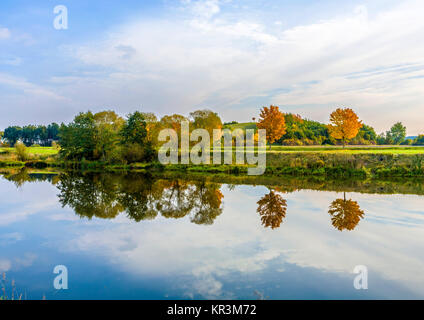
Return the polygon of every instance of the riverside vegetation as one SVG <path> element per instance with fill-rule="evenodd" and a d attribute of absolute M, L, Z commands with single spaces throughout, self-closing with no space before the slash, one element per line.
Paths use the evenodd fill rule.
<path fill-rule="evenodd" d="M 406 138 L 406 128 L 400 123 L 395 124 L 390 130 L 377 136 L 373 128 L 362 123 L 351 109 L 338 109 L 331 114 L 329 125 L 303 119 L 299 115 L 283 114 L 276 105 L 262 108 L 258 121 L 242 124 L 235 122 L 223 123 L 217 114 L 209 110 L 199 110 L 191 113 L 189 118 L 176 114 L 162 117 L 159 121 L 153 113 L 134 112 L 124 119 L 112 111 L 105 111 L 94 114 L 90 112 L 81 113 L 69 124 L 42 126 L 10 127 L 1 132 L 0 167 L 57 168 L 72 170 L 95 170 L 108 171 L 139 170 L 185 172 L 204 172 L 218 174 L 243 174 L 247 172 L 248 165 L 187 165 L 175 164 L 163 165 L 157 161 L 157 152 L 161 145 L 157 138 L 161 129 L 170 128 L 179 133 L 183 121 L 188 121 L 190 130 L 201 128 L 210 131 L 214 129 L 266 129 L 269 148 L 267 155 L 266 175 L 277 176 L 281 175 L 302 176 L 378 178 L 385 177 L 411 177 L 424 176 L 424 148 L 420 147 L 424 142 L 424 136 L 420 135 L 414 139 Z M 255 148 L 246 148 L 246 152 L 266 152 Z"/>

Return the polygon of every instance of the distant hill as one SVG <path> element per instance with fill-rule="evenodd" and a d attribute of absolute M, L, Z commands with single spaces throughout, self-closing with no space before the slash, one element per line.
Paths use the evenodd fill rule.
<path fill-rule="evenodd" d="M 408 140 L 414 140 L 418 137 L 416 136 L 409 136 L 405 138 Z"/>

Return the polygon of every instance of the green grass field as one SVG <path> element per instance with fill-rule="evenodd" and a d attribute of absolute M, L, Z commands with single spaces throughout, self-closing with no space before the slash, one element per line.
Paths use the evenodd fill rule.
<path fill-rule="evenodd" d="M 278 146 L 272 145 L 271 151 L 267 145 L 266 151 L 268 154 L 275 153 L 273 154 L 296 153 L 313 153 L 317 154 L 322 153 L 329 154 L 327 153 L 348 154 L 424 154 L 424 146 L 415 146 L 411 147 L 399 146 L 348 146 L 344 149 L 340 146 Z M 237 147 L 232 147 L 232 150 L 235 151 Z M 246 150 L 251 151 L 253 148 L 249 148 Z M 257 147 L 253 149 L 257 151 Z M 265 149 L 261 149 L 262 153 Z"/>
<path fill-rule="evenodd" d="M 267 146 L 267 153 L 333 153 L 358 154 L 424 154 L 424 146 L 348 146 L 344 149 L 340 146 L 272 146 L 271 151 Z M 37 156 L 49 156 L 58 154 L 58 150 L 51 147 L 28 147 L 28 153 Z M 10 153 L 14 153 L 14 148 L 0 148 L 0 154 L 9 152 Z M 235 147 L 232 148 L 235 152 Z"/>
<path fill-rule="evenodd" d="M 29 154 L 38 155 L 43 155 L 47 156 L 50 155 L 54 155 L 58 153 L 58 150 L 54 148 L 50 147 L 28 147 L 27 150 Z M 12 148 L 0 148 L 0 154 L 9 152 L 10 153 L 14 153 L 16 149 Z"/>
<path fill-rule="evenodd" d="M 272 146 L 271 150 L 267 149 L 267 153 L 296 153 L 300 152 L 323 153 L 335 153 L 358 154 L 424 154 L 424 146 L 359 146 L 348 146 L 344 149 L 340 146 L 300 146 L 296 147 L 284 146 Z"/>

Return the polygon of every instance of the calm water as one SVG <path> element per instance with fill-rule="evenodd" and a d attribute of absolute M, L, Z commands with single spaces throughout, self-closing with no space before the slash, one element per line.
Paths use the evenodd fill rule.
<path fill-rule="evenodd" d="M 120 299 L 345 299 L 424 298 L 424 196 L 411 194 L 376 194 L 353 192 L 349 186 L 336 188 L 339 192 L 302 189 L 284 182 L 284 186 L 238 185 L 196 180 L 150 178 L 140 174 L 121 175 L 30 175 L 18 173 L 0 178 L 0 272 L 6 272 L 7 279 L 15 279 L 17 290 L 26 294 L 28 299 Z M 57 291 L 53 286 L 55 265 L 66 265 L 69 273 L 69 289 Z M 355 290 L 353 268 L 364 264 L 368 269 L 368 290 Z M 384 188 L 397 191 L 396 186 L 386 183 Z M 366 190 L 372 190 L 373 186 L 367 183 Z M 312 189 L 324 189 L 314 184 Z"/>

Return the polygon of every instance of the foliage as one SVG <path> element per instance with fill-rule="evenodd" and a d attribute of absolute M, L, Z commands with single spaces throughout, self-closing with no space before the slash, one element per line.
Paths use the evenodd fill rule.
<path fill-rule="evenodd" d="M 418 145 L 420 146 L 424 145 L 424 133 L 423 135 L 419 135 L 413 142 L 413 145 Z"/>
<path fill-rule="evenodd" d="M 28 154 L 27 148 L 23 143 L 19 142 L 18 142 L 16 143 L 15 144 L 15 151 L 19 161 L 24 161 L 28 160 L 29 155 Z"/>
<path fill-rule="evenodd" d="M 203 129 L 207 130 L 212 140 L 213 136 L 213 130 L 216 129 L 222 129 L 223 125 L 221 120 L 217 113 L 215 113 L 209 110 L 198 110 L 193 112 L 192 113 L 191 111 L 190 116 L 192 119 L 191 127 L 194 129 Z"/>
<path fill-rule="evenodd" d="M 89 112 L 78 114 L 69 125 L 62 124 L 59 135 L 61 148 L 60 153 L 65 159 L 75 159 L 79 160 L 83 159 L 92 160 L 96 160 L 97 158 L 94 153 L 96 149 L 96 126 L 94 116 L 92 112 L 88 111 Z"/>
<path fill-rule="evenodd" d="M 362 122 L 358 118 L 358 117 L 352 109 L 348 108 L 342 109 L 338 107 L 330 116 L 330 121 L 332 124 L 328 125 L 328 129 L 331 137 L 336 138 L 334 139 L 342 140 L 343 146 L 345 146 L 346 142 L 353 138 L 357 136 L 359 130 L 362 126 Z"/>
<path fill-rule="evenodd" d="M 166 115 L 160 119 L 160 129 L 172 129 L 177 133 L 179 141 L 181 138 L 181 126 L 183 122 L 189 122 L 189 119 L 182 115 L 176 114 L 172 114 L 174 115 Z"/>
<path fill-rule="evenodd" d="M 284 115 L 285 118 L 286 132 L 278 141 L 279 144 L 290 146 L 313 145 L 330 144 L 334 144 L 334 140 L 332 142 L 329 136 L 327 127 L 325 125 L 318 122 L 304 119 L 302 119 L 300 115 L 289 114 Z"/>
<path fill-rule="evenodd" d="M 22 127 L 16 126 L 12 126 L 5 129 L 4 134 L 4 138 L 13 146 L 19 140 L 23 142 L 26 146 L 30 146 L 34 144 L 38 144 L 42 146 L 51 146 L 53 141 L 58 141 L 59 137 L 59 124 L 53 123 L 46 126 L 39 126 L 29 125 Z"/>
<path fill-rule="evenodd" d="M 376 144 L 377 142 L 377 135 L 375 131 L 372 127 L 365 124 L 363 124 L 358 133 L 350 142 L 350 144 L 355 145 L 367 145 Z"/>
<path fill-rule="evenodd" d="M 390 130 L 385 133 L 381 133 L 378 138 L 377 142 L 381 145 L 385 144 L 388 145 L 395 145 L 404 144 L 404 143 L 406 136 L 406 127 L 400 122 L 398 122 L 392 126 Z"/>
<path fill-rule="evenodd" d="M 259 121 L 257 125 L 258 129 L 266 129 L 266 137 L 271 149 L 271 144 L 282 137 L 286 133 L 286 129 L 285 118 L 283 113 L 279 111 L 279 107 L 271 105 L 270 107 L 264 107 L 261 109 Z"/>
<path fill-rule="evenodd" d="M 84 113 L 80 113 L 70 124 L 61 126 L 60 135 L 61 155 L 64 159 L 73 160 L 98 160 L 106 162 L 114 163 L 146 161 L 151 161 L 156 153 L 151 142 L 147 138 L 147 125 L 143 114 L 139 112 L 135 112 L 129 115 L 127 120 L 125 120 L 112 111 L 104 111 L 94 114 L 90 112 Z"/>
<path fill-rule="evenodd" d="M 124 119 L 118 116 L 115 112 L 111 111 L 105 111 L 94 114 L 94 122 L 96 130 L 96 147 L 94 151 L 94 156 L 104 161 L 108 160 L 108 156 L 116 149 L 119 139 L 118 134 L 124 124 Z"/>
<path fill-rule="evenodd" d="M 137 144 L 142 145 L 145 141 L 147 136 L 146 121 L 142 113 L 137 111 L 133 113 L 128 115 L 127 120 L 123 126 L 120 132 L 121 138 L 121 144 Z"/>

